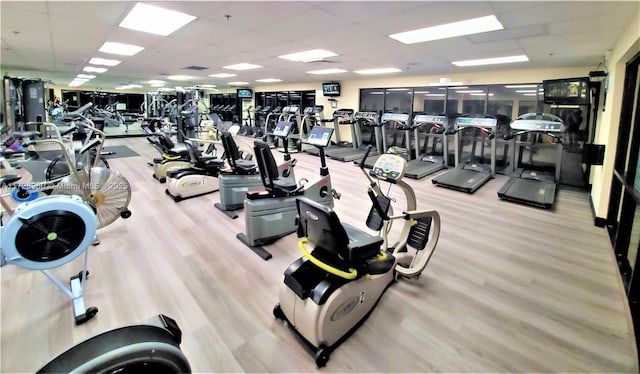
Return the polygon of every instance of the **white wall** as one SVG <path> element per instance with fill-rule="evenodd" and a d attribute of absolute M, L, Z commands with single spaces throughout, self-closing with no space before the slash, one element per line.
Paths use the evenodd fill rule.
<path fill-rule="evenodd" d="M 596 217 L 606 218 L 611 186 L 621 110 L 625 71 L 625 65 L 636 53 L 640 52 L 640 11 L 625 30 L 613 48 L 612 55 L 607 65 L 609 73 L 606 101 L 602 112 L 600 112 L 595 139 L 596 144 L 606 144 L 604 166 L 593 167 L 593 185 L 591 195 Z"/>

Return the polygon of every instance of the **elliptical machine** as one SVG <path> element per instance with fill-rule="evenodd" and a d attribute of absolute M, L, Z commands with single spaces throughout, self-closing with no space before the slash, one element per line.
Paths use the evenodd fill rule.
<path fill-rule="evenodd" d="M 278 173 L 277 165 L 268 144 L 261 141 L 255 141 L 254 150 L 261 177 L 265 190 L 251 191 L 247 193 L 244 201 L 246 233 L 239 233 L 236 237 L 264 260 L 268 260 L 273 256 L 261 246 L 271 243 L 278 239 L 296 231 L 296 198 L 302 196 L 306 197 L 321 204 L 333 207 L 333 198 L 339 199 L 340 194 L 332 188 L 329 172 L 323 150 L 330 142 L 333 128 L 314 126 L 308 139 L 308 143 L 318 148 L 321 161 L 320 176 L 299 185 L 293 180 L 289 178 L 281 178 Z"/>
<path fill-rule="evenodd" d="M 176 147 L 168 134 L 161 132 L 157 134 L 147 138 L 152 145 L 160 152 L 161 156 L 160 158 L 154 158 L 152 163 L 154 170 L 152 176 L 161 183 L 165 183 L 168 170 L 174 168 L 180 168 L 178 169 L 188 168 L 191 164 L 191 158 L 189 154 L 189 150 L 185 147 Z"/>
<path fill-rule="evenodd" d="M 368 193 L 373 204 L 366 222 L 371 230 L 381 230 L 382 236 L 373 236 L 354 227 L 341 223 L 333 209 L 303 197 L 297 199 L 298 223 L 299 248 L 303 256 L 290 265 L 284 274 L 284 282 L 279 293 L 279 302 L 273 309 L 274 316 L 287 322 L 315 352 L 315 364 L 320 368 L 326 364 L 333 350 L 361 325 L 371 312 L 389 285 L 400 277 L 418 277 L 426 267 L 436 247 L 440 233 L 440 217 L 437 211 L 416 211 L 416 198 L 413 190 L 403 179 L 407 161 L 398 155 L 382 154 L 368 175 L 364 170 L 364 160 L 368 155 L 368 151 L 360 166 L 370 182 Z M 391 199 L 383 194 L 378 181 L 385 181 L 400 187 L 405 194 L 407 206 L 405 211 L 394 216 L 391 207 Z M 400 220 L 404 223 L 398 241 L 390 248 L 389 231 L 394 220 Z"/>

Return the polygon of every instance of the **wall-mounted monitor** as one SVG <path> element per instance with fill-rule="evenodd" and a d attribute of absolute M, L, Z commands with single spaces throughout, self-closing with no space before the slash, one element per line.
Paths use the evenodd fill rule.
<path fill-rule="evenodd" d="M 544 97 L 544 102 L 547 104 L 572 105 L 590 105 L 589 77 L 582 77 L 580 78 L 556 79 L 543 81 Z"/>
<path fill-rule="evenodd" d="M 253 93 L 251 89 L 237 89 L 237 98 L 253 98 Z"/>
<path fill-rule="evenodd" d="M 123 111 L 127 110 L 127 104 L 125 103 L 116 103 L 116 107 L 115 109 L 119 111 Z"/>
<path fill-rule="evenodd" d="M 322 86 L 323 96 L 330 96 L 328 97 L 335 96 L 340 96 L 340 83 L 334 82 L 331 82 L 327 83 L 323 83 Z"/>

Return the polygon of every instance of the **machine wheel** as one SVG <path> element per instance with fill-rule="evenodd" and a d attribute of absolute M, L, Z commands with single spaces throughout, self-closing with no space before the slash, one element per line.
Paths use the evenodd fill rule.
<path fill-rule="evenodd" d="M 315 358 L 315 362 L 318 368 L 321 368 L 325 366 L 328 361 L 330 357 L 330 353 L 331 353 L 328 347 L 324 345 L 321 345 L 316 352 Z"/>
<path fill-rule="evenodd" d="M 132 214 L 130 210 L 126 209 L 126 210 L 121 211 L 120 216 L 121 214 L 121 218 L 125 219 L 130 218 Z"/>
<path fill-rule="evenodd" d="M 160 183 L 166 183 L 166 177 L 163 177 L 158 179 Z"/>
<path fill-rule="evenodd" d="M 284 312 L 283 312 L 279 303 L 275 305 L 273 309 L 273 314 L 276 319 L 284 320 L 285 318 Z"/>
<path fill-rule="evenodd" d="M 184 199 L 180 196 L 177 196 L 173 197 L 174 202 L 176 202 L 176 203 L 181 201 Z"/>
<path fill-rule="evenodd" d="M 83 271 L 80 271 L 77 275 L 77 277 L 80 281 L 81 283 L 82 281 L 82 275 Z M 87 269 L 86 273 L 86 277 L 88 278 L 90 274 L 90 273 Z M 74 276 L 72 279 L 75 278 Z"/>
<path fill-rule="evenodd" d="M 170 191 L 169 193 L 168 189 L 165 189 L 165 193 L 166 195 L 170 195 Z"/>
<path fill-rule="evenodd" d="M 157 179 L 156 176 L 155 172 L 154 174 L 153 172 L 152 177 L 155 179 Z M 153 166 L 152 164 L 151 166 Z"/>

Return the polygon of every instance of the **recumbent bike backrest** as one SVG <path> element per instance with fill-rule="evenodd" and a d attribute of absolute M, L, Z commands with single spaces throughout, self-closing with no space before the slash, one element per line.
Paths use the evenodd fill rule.
<path fill-rule="evenodd" d="M 254 151 L 257 165 L 258 165 L 260 174 L 263 184 L 267 190 L 274 190 L 274 180 L 279 177 L 278 168 L 277 164 L 272 154 L 269 146 L 267 143 L 260 141 L 254 141 Z"/>
<path fill-rule="evenodd" d="M 241 158 L 240 153 L 231 133 L 227 131 L 223 131 L 221 135 L 221 139 L 226 157 L 228 161 L 231 168 L 235 170 L 237 166 L 236 161 Z"/>
<path fill-rule="evenodd" d="M 348 253 L 349 238 L 347 233 L 340 221 L 336 213 L 330 208 L 324 205 L 318 203 L 308 198 L 300 197 L 296 201 L 298 212 L 298 237 L 306 237 L 317 248 L 321 248 L 323 252 L 344 259 L 348 258 Z"/>

